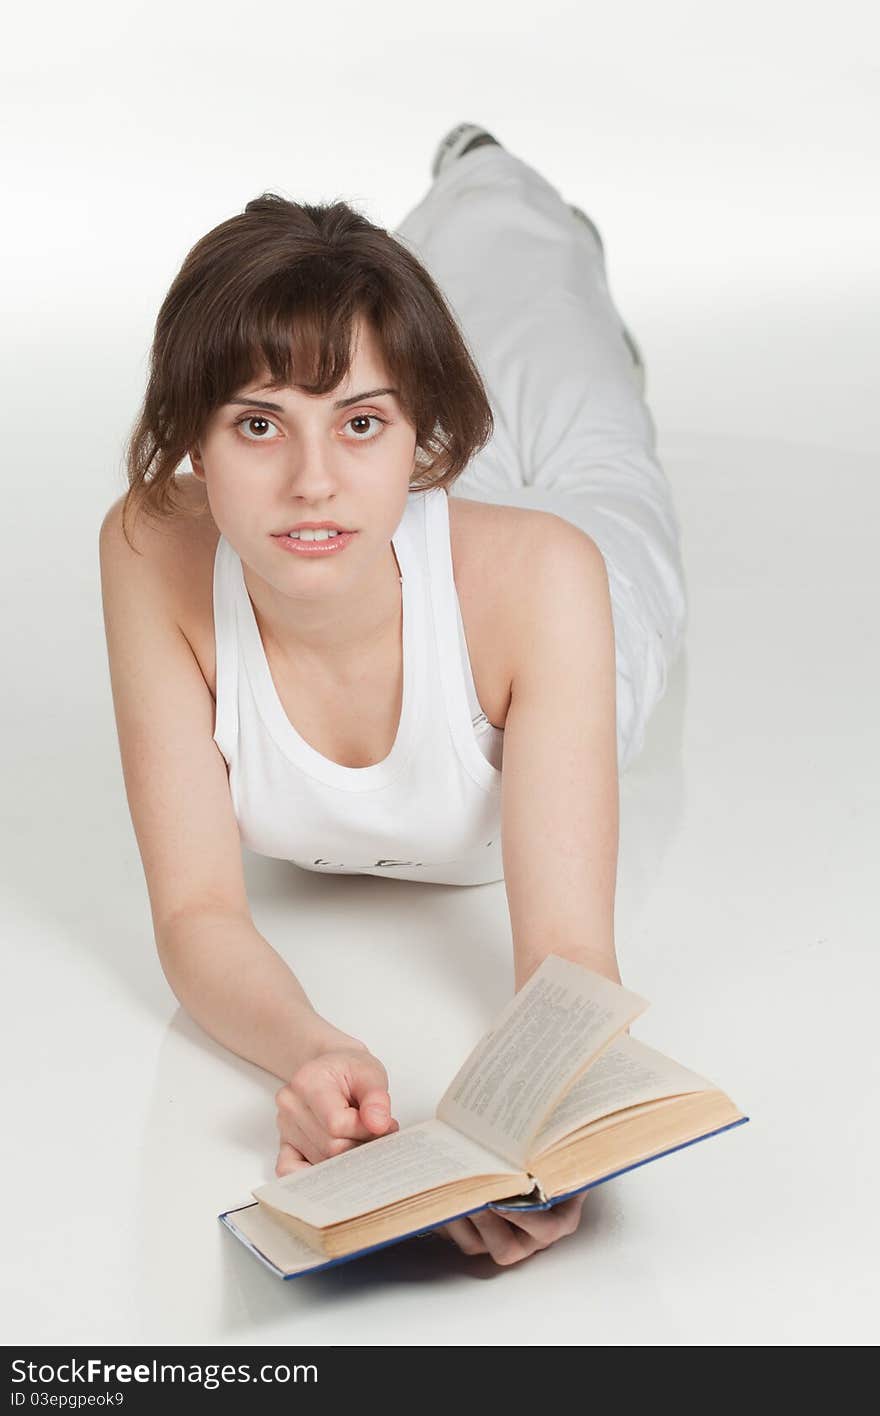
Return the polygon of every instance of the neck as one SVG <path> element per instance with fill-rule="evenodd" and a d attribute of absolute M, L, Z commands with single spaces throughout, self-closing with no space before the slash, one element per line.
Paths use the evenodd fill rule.
<path fill-rule="evenodd" d="M 347 677 L 355 665 L 361 665 L 390 640 L 399 643 L 402 619 L 402 576 L 393 547 L 389 542 L 387 555 L 383 555 L 369 586 L 358 584 L 345 596 L 325 597 L 319 600 L 295 599 L 282 595 L 265 581 L 259 581 L 252 589 L 244 566 L 245 581 L 266 651 L 277 660 L 294 663 L 302 669 Z"/>

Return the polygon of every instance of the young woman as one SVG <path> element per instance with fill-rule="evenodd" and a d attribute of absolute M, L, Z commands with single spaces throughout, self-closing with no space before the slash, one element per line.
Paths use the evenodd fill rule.
<path fill-rule="evenodd" d="M 100 532 L 102 586 L 113 695 L 127 795 L 145 871 L 159 956 L 174 994 L 213 1038 L 278 1076 L 279 1176 L 395 1129 L 385 1068 L 364 1044 L 316 1012 L 288 966 L 257 931 L 248 909 L 240 846 L 317 870 L 465 884 L 505 879 L 518 990 L 550 950 L 619 980 L 613 926 L 618 844 L 618 776 L 635 756 L 682 640 L 686 615 L 678 526 L 644 396 L 641 356 L 611 303 L 597 228 L 536 172 L 476 125 L 460 124 L 438 146 L 427 196 L 391 234 L 342 203 L 299 205 L 267 193 L 202 238 L 189 253 L 158 314 L 147 393 L 128 451 L 129 490 L 109 509 Z M 577 1227 L 583 1195 L 546 1212 L 512 1219 L 490 1211 L 445 1227 L 460 1248 L 514 1263 Z"/>

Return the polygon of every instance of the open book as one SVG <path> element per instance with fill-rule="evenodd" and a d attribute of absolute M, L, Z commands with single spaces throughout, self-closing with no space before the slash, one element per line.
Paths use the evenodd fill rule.
<path fill-rule="evenodd" d="M 749 1120 L 715 1084 L 625 1033 L 628 1025 L 649 1006 L 644 999 L 594 972 L 551 953 L 510 1002 L 464 1062 L 437 1106 L 434 1118 L 377 1138 L 252 1190 L 255 1201 L 220 1214 L 219 1219 L 262 1261 L 283 1279 L 330 1266 L 483 1209 L 546 1209 L 575 1193 L 708 1136 Z"/>

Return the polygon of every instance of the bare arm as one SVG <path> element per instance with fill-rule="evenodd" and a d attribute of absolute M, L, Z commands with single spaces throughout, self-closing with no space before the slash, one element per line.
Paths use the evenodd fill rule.
<path fill-rule="evenodd" d="M 524 590 L 516 610 L 516 653 L 505 733 L 502 787 L 502 847 L 513 940 L 517 992 L 550 951 L 571 959 L 621 983 L 613 935 L 619 823 L 616 723 L 615 646 L 607 574 L 601 552 L 588 535 L 555 516 L 529 544 L 531 562 L 515 580 Z"/>
<path fill-rule="evenodd" d="M 367 1049 L 364 1043 L 341 1031 L 316 1012 L 293 972 L 257 929 L 249 916 L 201 910 L 178 915 L 157 935 L 158 956 L 169 984 L 185 1010 L 220 1044 L 285 1081 L 289 1081 L 304 1063 L 339 1047 Z"/>

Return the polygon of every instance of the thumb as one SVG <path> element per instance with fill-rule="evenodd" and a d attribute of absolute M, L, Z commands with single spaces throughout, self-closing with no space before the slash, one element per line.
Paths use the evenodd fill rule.
<path fill-rule="evenodd" d="M 374 1066 L 368 1069 L 358 1070 L 353 1078 L 352 1099 L 358 1107 L 361 1117 L 367 1126 L 376 1134 L 381 1134 L 390 1129 L 392 1122 L 390 1096 L 387 1088 L 377 1084 Z"/>

